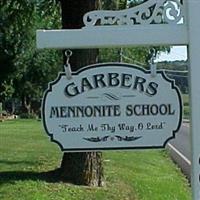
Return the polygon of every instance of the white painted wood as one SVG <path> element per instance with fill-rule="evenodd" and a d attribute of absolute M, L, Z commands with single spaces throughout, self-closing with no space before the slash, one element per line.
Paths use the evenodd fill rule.
<path fill-rule="evenodd" d="M 182 22 L 180 21 L 184 22 L 184 11 L 183 7 L 184 7 L 180 2 L 180 0 L 149 0 L 147 1 L 134 7 L 129 8 L 127 9 L 115 11 L 109 10 L 97 10 L 86 13 L 83 18 L 83 21 L 86 27 L 99 26 L 113 25 L 124 26 L 132 26 L 138 24 L 144 25 L 151 24 L 161 24 L 162 22 L 166 24 L 178 24 Z M 154 7 L 153 11 L 152 7 Z"/>
<path fill-rule="evenodd" d="M 190 96 L 191 112 L 191 116 L 192 122 L 191 120 L 192 140 L 192 184 L 193 196 L 193 200 L 200 200 L 200 63 L 200 19 L 199 21 L 200 1 L 198 0 L 187 0 L 188 6 L 188 23 L 189 29 L 188 27 L 189 35 L 189 47 L 190 69 L 190 89 L 191 93 Z"/>
<path fill-rule="evenodd" d="M 37 48 L 49 48 L 64 49 L 68 48 L 72 49 L 79 48 L 101 48 L 110 47 L 129 46 L 160 45 L 168 45 L 172 44 L 177 45 L 183 45 L 188 44 L 188 39 L 187 30 L 186 26 L 182 24 L 178 25 L 171 25 L 165 24 L 159 25 L 152 24 L 148 25 L 137 25 L 133 27 L 126 28 L 111 26 L 113 27 L 96 27 L 88 29 L 87 28 L 71 30 L 37 30 Z"/>

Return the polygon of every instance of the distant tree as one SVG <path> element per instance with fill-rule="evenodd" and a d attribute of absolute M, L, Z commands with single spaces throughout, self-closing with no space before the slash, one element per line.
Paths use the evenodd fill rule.
<path fill-rule="evenodd" d="M 16 98 L 21 99 L 22 111 L 25 112 L 30 113 L 32 109 L 32 103 L 36 101 L 40 102 L 44 89 L 47 87 L 47 83 L 54 78 L 59 70 L 60 70 L 58 66 L 62 66 L 60 61 L 58 51 L 49 50 L 41 51 L 36 50 L 35 35 L 35 30 L 39 28 L 49 28 L 53 27 L 55 28 L 61 26 L 59 15 L 59 6 L 53 2 L 51 2 L 49 12 L 45 12 L 41 9 L 45 9 L 48 3 L 44 1 L 13 0 L 3 1 L 0 2 L 0 13 L 2 17 L 0 20 L 0 28 L 1 32 L 0 43 L 1 46 L 0 51 L 0 66 L 1 70 L 0 77 L 0 101 L 4 101 L 7 99 L 15 97 Z"/>
<path fill-rule="evenodd" d="M 32 20 L 31 19 L 34 8 L 34 3 L 31 1 L 22 0 L 18 1 L 14 0 L 0 0 L 0 17 L 1 15 L 0 22 L 0 72 L 1 70 L 0 77 L 0 101 L 5 100 L 5 98 L 10 97 L 15 90 L 13 84 L 13 78 L 17 69 L 17 55 L 25 51 L 27 47 L 27 42 L 29 35 L 29 29 L 32 25 Z M 8 85 L 11 88 L 7 94 Z"/>
<path fill-rule="evenodd" d="M 102 0 L 101 3 L 101 7 L 102 9 L 111 10 L 118 10 L 123 9 L 127 7 L 127 2 L 128 4 L 127 0 Z"/>
<path fill-rule="evenodd" d="M 127 0 L 128 5 L 129 7 L 133 7 L 140 4 L 145 2 L 149 0 Z"/>

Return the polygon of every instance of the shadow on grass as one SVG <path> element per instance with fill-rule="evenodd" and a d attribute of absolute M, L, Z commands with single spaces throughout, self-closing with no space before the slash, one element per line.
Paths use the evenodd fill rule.
<path fill-rule="evenodd" d="M 24 164 L 26 165 L 35 164 L 35 162 L 29 161 L 14 161 L 4 160 L 0 160 L 0 164 L 6 164 L 11 165 Z"/>
<path fill-rule="evenodd" d="M 12 171 L 0 172 L 0 185 L 2 185 L 8 183 L 13 183 L 17 181 L 26 181 L 30 180 L 35 181 L 43 181 L 53 183 L 62 181 L 61 180 L 59 174 L 59 169 L 55 170 L 46 172 L 42 172 L 24 171 Z"/>

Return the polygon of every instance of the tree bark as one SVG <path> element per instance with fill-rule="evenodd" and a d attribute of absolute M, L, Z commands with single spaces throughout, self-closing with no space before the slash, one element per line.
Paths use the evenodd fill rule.
<path fill-rule="evenodd" d="M 29 99 L 26 95 L 23 95 L 22 98 L 22 108 L 21 109 L 23 113 L 25 113 L 30 114 L 31 112 L 31 103 Z"/>
<path fill-rule="evenodd" d="M 103 171 L 102 160 L 102 153 L 98 152 L 81 152 L 77 153 L 64 153 L 62 160 L 60 171 L 62 179 L 79 185 L 98 186 L 102 186 Z M 79 29 L 84 26 L 82 21 L 83 15 L 89 11 L 98 9 L 99 4 L 99 0 L 60 0 L 61 4 L 62 18 L 62 27 L 65 29 Z M 93 64 L 97 62 L 98 53 L 98 49 L 92 50 L 89 49 L 85 50 L 72 50 L 73 54 L 70 58 L 70 62 L 72 71 L 76 71 L 82 67 L 86 65 Z M 64 55 L 64 64 L 66 59 Z"/>

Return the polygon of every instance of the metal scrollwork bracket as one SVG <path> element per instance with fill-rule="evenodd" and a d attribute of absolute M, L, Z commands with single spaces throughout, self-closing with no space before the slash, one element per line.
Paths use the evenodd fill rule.
<path fill-rule="evenodd" d="M 86 28 L 90 28 L 96 26 L 112 26 L 110 25 L 119 26 L 125 26 L 152 24 L 174 24 L 183 23 L 184 19 L 184 12 L 183 5 L 180 0 L 150 0 L 137 6 L 128 9 L 116 11 L 107 11 L 109 10 L 101 11 L 92 11 L 85 14 L 83 18 L 84 23 Z"/>

